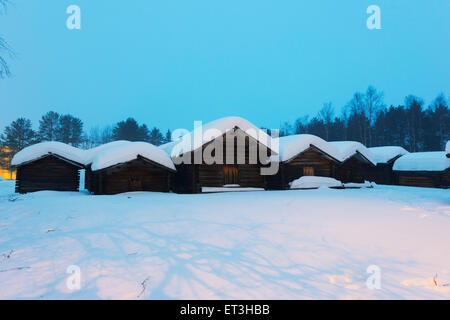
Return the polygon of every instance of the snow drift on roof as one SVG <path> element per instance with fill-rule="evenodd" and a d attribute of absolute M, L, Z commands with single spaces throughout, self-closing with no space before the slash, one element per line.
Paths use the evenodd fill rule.
<path fill-rule="evenodd" d="M 377 163 L 372 153 L 369 149 L 359 142 L 353 141 L 336 141 L 332 142 L 329 142 L 331 145 L 338 149 L 341 155 L 342 161 L 345 161 L 353 156 L 358 152 L 364 156 L 368 161 L 375 165 L 377 164 Z"/>
<path fill-rule="evenodd" d="M 438 151 L 436 152 L 427 152 L 409 153 L 401 157 L 394 162 L 393 170 L 400 171 L 443 171 L 450 168 L 450 158 L 446 158 L 446 153 Z"/>
<path fill-rule="evenodd" d="M 445 150 L 447 155 L 450 155 L 450 140 L 449 140 L 446 145 L 446 149 Z"/>
<path fill-rule="evenodd" d="M 44 142 L 33 145 L 25 148 L 16 154 L 14 156 L 11 162 L 11 165 L 16 166 L 32 161 L 39 159 L 47 155 L 54 154 L 69 160 L 80 164 L 84 164 L 85 151 L 60 142 L 51 141 L 53 142 Z"/>
<path fill-rule="evenodd" d="M 202 125 L 202 128 L 197 128 L 183 136 L 179 140 L 162 145 L 159 147 L 172 157 L 182 156 L 182 154 L 196 150 L 207 143 L 237 127 L 249 135 L 268 148 L 271 149 L 274 145 L 270 136 L 265 132 L 245 119 L 238 117 L 226 117 L 224 118 L 218 119 Z M 174 148 L 179 145 L 182 141 L 188 141 L 189 143 L 181 148 Z M 199 143 L 193 138 L 197 135 L 202 135 Z M 272 150 L 276 152 L 278 150 Z"/>
<path fill-rule="evenodd" d="M 377 147 L 369 148 L 369 149 L 372 153 L 376 162 L 379 163 L 387 163 L 396 157 L 404 155 L 408 153 L 408 151 L 401 147 L 395 146 L 385 146 L 381 147 Z"/>
<path fill-rule="evenodd" d="M 279 162 L 284 162 L 289 160 L 308 149 L 312 145 L 327 154 L 336 159 L 340 162 L 341 156 L 338 150 L 333 146 L 324 140 L 316 136 L 308 134 L 301 134 L 297 135 L 293 135 L 278 138 L 279 146 L 279 157 L 275 156 L 271 157 L 273 161 L 279 158 Z"/>
<path fill-rule="evenodd" d="M 101 152 L 103 152 L 108 149 L 113 148 L 119 147 L 131 143 L 130 141 L 120 140 L 118 141 L 114 141 L 109 143 L 103 144 L 85 151 L 85 153 L 84 164 L 87 165 L 91 164 L 96 156 Z"/>
<path fill-rule="evenodd" d="M 149 143 L 143 142 L 129 142 L 125 143 L 119 143 L 97 151 L 92 163 L 91 168 L 94 172 L 103 169 L 122 163 L 128 162 L 133 160 L 140 156 L 170 169 L 175 170 L 175 167 L 172 161 L 164 151 Z"/>

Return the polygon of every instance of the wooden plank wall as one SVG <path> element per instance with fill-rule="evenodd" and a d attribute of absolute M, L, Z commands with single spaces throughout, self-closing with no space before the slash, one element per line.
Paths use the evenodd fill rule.
<path fill-rule="evenodd" d="M 445 171 L 441 172 L 424 172 L 410 171 L 412 172 L 396 171 L 394 175 L 398 185 L 407 186 L 421 187 L 436 188 L 450 188 L 450 168 Z"/>
<path fill-rule="evenodd" d="M 238 168 L 239 184 L 243 187 L 256 187 L 265 188 L 265 177 L 260 175 L 261 162 L 259 155 L 259 144 L 256 144 L 257 159 L 257 164 L 250 164 L 250 149 L 251 143 L 248 137 L 245 138 L 245 145 L 239 144 L 242 140 L 234 137 L 234 150 L 233 155 L 227 152 L 227 141 L 223 136 L 223 155 L 222 162 L 225 164 L 208 164 L 202 161 L 202 164 L 187 164 L 177 165 L 177 172 L 175 177 L 174 192 L 183 193 L 193 193 L 200 192 L 201 187 L 219 187 L 223 186 L 225 182 L 224 173 L 224 165 L 228 162 L 232 162 L 236 164 Z M 244 160 L 245 164 L 237 164 L 237 152 L 244 147 L 245 153 Z M 191 163 L 194 163 L 194 154 L 190 153 Z M 207 148 L 210 144 L 203 145 L 203 152 Z M 269 150 L 267 158 L 271 155 Z"/>
<path fill-rule="evenodd" d="M 308 150 L 300 154 L 290 161 L 289 162 L 280 164 L 279 172 L 275 175 L 266 177 L 267 183 L 267 188 L 272 190 L 289 189 L 289 183 L 303 176 L 303 167 L 310 167 L 314 168 L 314 176 L 332 177 L 334 176 L 335 166 L 335 162 L 330 159 L 323 154 L 313 149 L 308 149 Z"/>
<path fill-rule="evenodd" d="M 336 179 L 337 179 L 344 183 L 350 183 L 348 182 L 358 183 L 362 183 L 369 178 L 370 174 L 369 172 L 373 167 L 366 163 L 360 161 L 352 157 L 346 161 L 342 164 L 337 166 L 336 175 Z"/>
<path fill-rule="evenodd" d="M 155 165 L 141 159 L 137 159 L 108 169 L 93 173 L 90 169 L 86 170 L 87 178 L 88 190 L 96 194 L 116 194 L 135 191 L 145 191 L 168 192 L 170 188 L 172 174 L 168 170 Z"/>
<path fill-rule="evenodd" d="M 46 190 L 61 191 L 78 191 L 80 178 L 79 175 L 79 168 L 76 166 L 54 156 L 48 156 L 38 160 L 24 165 L 17 168 L 16 192 L 21 193 L 26 193 Z"/>
<path fill-rule="evenodd" d="M 389 185 L 395 184 L 394 183 L 393 175 L 393 171 L 392 169 L 393 165 L 392 163 L 390 164 L 377 164 L 377 166 L 370 168 L 367 169 L 368 175 L 365 179 L 378 184 Z"/>

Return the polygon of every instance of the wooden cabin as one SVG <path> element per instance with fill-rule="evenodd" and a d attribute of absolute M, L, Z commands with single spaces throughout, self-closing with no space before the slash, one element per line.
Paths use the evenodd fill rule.
<path fill-rule="evenodd" d="M 393 165 L 396 160 L 402 156 L 408 153 L 405 149 L 401 147 L 391 146 L 387 146 L 383 147 L 379 147 L 369 148 L 373 155 L 377 164 L 373 167 L 370 167 L 368 170 L 369 175 L 367 180 L 379 184 L 387 185 L 391 185 L 395 184 L 393 169 Z"/>
<path fill-rule="evenodd" d="M 83 167 L 83 165 L 54 154 L 50 154 L 38 159 L 16 166 L 16 192 L 21 194 L 45 190 L 62 191 L 79 191 L 80 175 L 80 171 Z"/>
<path fill-rule="evenodd" d="M 14 156 L 11 162 L 17 173 L 16 180 L 16 192 L 21 193 L 26 193 L 46 190 L 61 191 L 79 191 L 80 174 L 79 170 L 83 169 L 82 151 L 78 149 L 62 143 L 56 142 L 43 142 L 23 149 Z"/>
<path fill-rule="evenodd" d="M 420 187 L 437 188 L 450 188 L 450 158 L 447 158 L 445 152 L 419 152 L 404 155 L 395 161 L 393 169 L 394 173 L 395 184 L 406 186 Z"/>
<path fill-rule="evenodd" d="M 336 167 L 335 176 L 333 177 L 344 183 L 363 183 L 368 180 L 370 180 L 370 172 L 376 167 L 376 162 L 370 150 L 360 143 L 352 141 L 340 141 L 336 142 L 330 142 L 330 144 L 340 151 L 342 162 Z"/>
<path fill-rule="evenodd" d="M 340 161 L 340 157 L 339 152 L 325 141 L 318 137 L 306 134 L 283 137 L 278 139 L 279 143 L 280 152 L 278 160 L 272 161 L 279 161 L 279 171 L 274 175 L 266 177 L 267 181 L 267 189 L 274 190 L 279 190 L 290 189 L 290 183 L 295 180 L 303 176 L 334 177 L 336 168 Z"/>
<path fill-rule="evenodd" d="M 203 132 L 213 129 L 218 133 L 214 138 L 203 136 L 201 144 L 195 146 L 191 142 L 195 132 L 188 133 L 183 139 L 188 142 L 187 146 L 181 148 L 181 152 L 173 152 L 184 142 L 180 141 L 173 142 L 160 147 L 173 157 L 177 171 L 174 178 L 173 191 L 179 193 L 201 193 L 203 188 L 213 187 L 220 188 L 225 186 L 239 188 L 266 188 L 266 177 L 261 173 L 261 169 L 267 166 L 268 159 L 274 152 L 263 141 L 270 141 L 271 137 L 244 119 L 236 117 L 230 117 L 217 120 L 202 126 Z M 247 130 L 257 134 L 249 134 Z M 260 157 L 260 151 L 265 154 Z M 262 135 L 264 139 L 257 135 Z"/>
<path fill-rule="evenodd" d="M 173 176 L 176 171 L 171 160 L 163 151 L 148 143 L 142 142 L 130 142 L 119 147 L 111 148 L 104 148 L 99 151 L 93 162 L 87 165 L 85 173 L 85 188 L 90 192 L 97 195 L 110 195 L 128 192 L 146 191 L 161 192 L 170 192 Z"/>

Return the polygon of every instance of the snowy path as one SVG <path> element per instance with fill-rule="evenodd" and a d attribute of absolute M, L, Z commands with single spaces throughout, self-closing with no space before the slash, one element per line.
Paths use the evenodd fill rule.
<path fill-rule="evenodd" d="M 65 299 L 180 299 L 240 298 L 245 299 L 292 299 L 425 298 L 450 299 L 450 261 L 450 191 L 417 188 L 377 186 L 373 189 L 347 190 L 330 189 L 185 195 L 150 193 L 132 193 L 114 196 L 91 196 L 84 193 L 43 192 L 25 195 L 13 194 L 12 182 L 1 181 L 0 186 L 0 298 Z M 66 285 L 67 269 L 70 265 L 80 266 L 82 274 L 82 289 L 71 293 Z M 369 290 L 366 286 L 368 265 L 379 265 L 382 273 L 380 290 Z"/>

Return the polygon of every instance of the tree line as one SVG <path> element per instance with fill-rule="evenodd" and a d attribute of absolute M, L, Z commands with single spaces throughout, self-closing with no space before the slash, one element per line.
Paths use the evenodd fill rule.
<path fill-rule="evenodd" d="M 293 123 L 286 122 L 281 125 L 280 136 L 295 134 L 311 134 L 316 135 L 328 141 L 334 141 L 349 140 L 361 142 L 368 147 L 384 146 L 388 145 L 401 146 L 411 152 L 443 150 L 446 143 L 450 138 L 450 114 L 449 103 L 450 99 L 446 99 L 443 93 L 439 94 L 427 107 L 422 98 L 412 95 L 405 96 L 403 105 L 396 106 L 384 104 L 383 93 L 370 86 L 365 93 L 356 92 L 352 98 L 343 108 L 340 116 L 335 116 L 335 111 L 331 102 L 325 103 L 316 116 L 311 118 L 307 116 L 299 118 Z"/>
<path fill-rule="evenodd" d="M 0 137 L 0 167 L 5 168 L 10 168 L 10 161 L 14 154 L 26 147 L 44 141 L 56 141 L 64 143 L 84 149 L 88 149 L 99 145 L 118 140 L 139 141 L 143 141 L 151 143 L 157 146 L 171 141 L 171 132 L 169 129 L 164 136 L 156 126 L 149 130 L 146 124 L 139 124 L 135 119 L 131 118 L 119 122 L 112 126 L 108 126 L 101 128 L 97 126 L 92 128 L 87 133 L 83 129 L 84 125 L 82 120 L 72 115 L 68 114 L 62 115 L 54 111 L 50 111 L 43 115 L 39 122 L 39 126 L 37 130 L 33 129 L 31 120 L 24 118 L 19 118 L 6 127 Z"/>
<path fill-rule="evenodd" d="M 450 138 L 450 117 L 449 100 L 445 98 L 444 94 L 439 94 L 427 107 L 422 99 L 413 95 L 408 95 L 405 99 L 403 105 L 387 107 L 384 103 L 383 93 L 370 85 L 364 93 L 356 92 L 351 99 L 343 108 L 340 116 L 335 116 L 335 111 L 331 102 L 325 103 L 317 115 L 311 118 L 307 116 L 299 118 L 292 124 L 287 121 L 280 126 L 280 136 L 295 134 L 311 134 L 319 136 L 328 141 L 351 140 L 360 142 L 369 147 L 390 145 L 401 146 L 412 152 L 425 151 L 443 150 L 445 144 Z M 52 110 L 43 115 L 39 122 L 39 127 L 35 132 L 30 119 L 19 118 L 6 127 L 0 137 L 0 167 L 9 168 L 11 159 L 15 153 L 28 146 L 43 141 L 58 141 L 85 149 L 93 147 L 116 140 L 144 141 L 157 145 L 172 141 L 170 129 L 164 134 L 156 126 L 151 129 L 145 124 L 140 124 L 131 117 L 112 126 L 101 127 L 97 126 L 85 132 L 82 120 L 70 114 L 62 115 Z"/>

